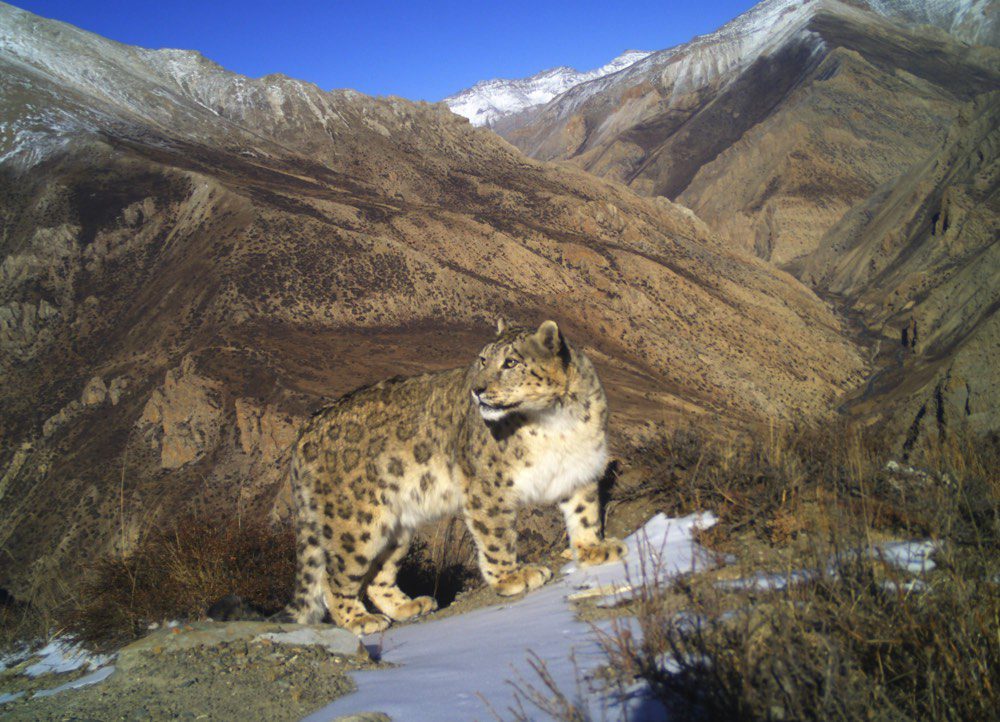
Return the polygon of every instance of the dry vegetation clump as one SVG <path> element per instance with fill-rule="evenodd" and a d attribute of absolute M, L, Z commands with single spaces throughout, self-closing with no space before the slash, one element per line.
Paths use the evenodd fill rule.
<path fill-rule="evenodd" d="M 202 617 L 211 605 L 230 594 L 242 598 L 242 618 L 262 618 L 281 610 L 292 596 L 295 567 L 294 533 L 289 524 L 274 525 L 231 518 L 197 516 L 184 518 L 168 527 L 148 532 L 130 554 L 106 557 L 93 564 L 77 595 L 77 603 L 58 617 L 58 625 L 80 640 L 100 647 L 117 645 L 144 634 L 151 623 Z M 434 594 L 444 606 L 451 602 L 460 592 L 479 582 L 478 570 L 470 561 L 471 542 L 465 539 L 465 528 L 459 519 L 440 523 L 431 536 L 416 541 L 400 569 L 400 584 L 413 594 Z"/>
<path fill-rule="evenodd" d="M 46 637 L 48 630 L 52 628 L 53 620 L 47 615 L 32 605 L 21 602 L 12 597 L 6 590 L 0 589 L 0 654 L 11 651 L 16 651 L 24 646 L 27 640 L 41 639 Z"/>
<path fill-rule="evenodd" d="M 662 462 L 682 471 L 676 512 L 699 506 L 717 512 L 721 522 L 707 541 L 730 552 L 754 548 L 752 557 L 743 560 L 747 572 L 762 568 L 814 571 L 783 589 L 723 586 L 681 580 L 671 591 L 645 586 L 633 603 L 642 637 L 633 636 L 624 624 L 602 639 L 614 667 L 646 680 L 667 707 L 693 718 L 766 720 L 833 719 L 963 720 L 998 719 L 1000 707 L 1000 452 L 996 439 L 953 438 L 910 454 L 909 465 L 891 462 L 890 449 L 865 433 L 845 428 L 825 437 L 808 430 L 784 434 L 766 434 L 741 446 L 693 443 L 687 433 L 673 437 Z M 936 569 L 915 579 L 880 560 L 876 542 L 890 538 L 934 539 Z M 676 594 L 685 596 L 685 613 L 677 615 Z"/>
<path fill-rule="evenodd" d="M 127 641 L 145 632 L 150 623 L 173 619 L 197 618 L 203 615 L 209 606 L 227 594 L 237 594 L 265 614 L 279 611 L 290 597 L 295 569 L 294 534 L 289 526 L 197 515 L 179 520 L 170 527 L 152 531 L 127 555 L 104 558 L 93 565 L 79 592 L 78 603 L 65 616 L 63 621 L 69 632 L 83 641 L 100 645 Z"/>
<path fill-rule="evenodd" d="M 483 583 L 475 561 L 475 547 L 463 521 L 453 517 L 438 522 L 427 532 L 417 537 L 400 566 L 398 581 L 400 587 L 412 596 L 428 595 L 434 597 L 442 608 L 450 605 L 461 592 Z"/>

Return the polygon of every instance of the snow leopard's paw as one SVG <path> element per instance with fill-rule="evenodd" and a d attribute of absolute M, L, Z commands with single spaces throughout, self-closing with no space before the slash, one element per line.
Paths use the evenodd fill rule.
<path fill-rule="evenodd" d="M 594 566 L 622 559 L 627 554 L 627 547 L 621 540 L 611 537 L 595 544 L 579 545 L 574 548 L 577 563 L 582 567 Z"/>
<path fill-rule="evenodd" d="M 499 577 L 494 587 L 499 595 L 506 596 L 511 596 L 540 587 L 552 577 L 552 572 L 548 567 L 534 564 L 526 564 L 511 572 L 505 574 Z"/>

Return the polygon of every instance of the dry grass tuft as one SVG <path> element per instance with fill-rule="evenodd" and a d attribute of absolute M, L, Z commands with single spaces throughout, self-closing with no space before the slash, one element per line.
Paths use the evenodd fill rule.
<path fill-rule="evenodd" d="M 611 662 L 602 675 L 605 690 L 623 694 L 643 679 L 672 715 L 682 719 L 727 720 L 997 720 L 1000 707 L 1000 440 L 959 436 L 910 450 L 906 462 L 876 431 L 846 427 L 767 429 L 753 438 L 720 440 L 684 429 L 641 452 L 651 473 L 617 501 L 628 504 L 645 499 L 650 507 L 677 515 L 707 509 L 716 513 L 720 523 L 700 537 L 702 542 L 738 557 L 743 578 L 764 571 L 781 575 L 808 569 L 783 588 L 719 583 L 711 573 L 679 579 L 669 588 L 636 584 L 636 596 L 621 610 L 635 615 L 635 624 L 621 614 L 611 621 L 610 632 L 594 629 Z M 883 562 L 875 551 L 879 542 L 896 539 L 934 539 L 936 568 L 916 578 Z M 545 669 L 534 669 L 541 685 L 518 680 L 519 697 L 550 719 L 578 720 L 582 707 L 548 682 Z M 642 569 L 642 579 L 662 578 L 657 569 Z M 522 710 L 510 710 L 515 719 L 525 718 Z"/>
<path fill-rule="evenodd" d="M 201 516 L 179 520 L 174 526 L 148 533 L 129 556 L 105 558 L 94 565 L 80 591 L 80 603 L 67 614 L 64 623 L 70 632 L 85 642 L 102 645 L 126 641 L 144 633 L 150 622 L 201 617 L 209 605 L 228 594 L 237 594 L 265 613 L 272 613 L 282 608 L 290 596 L 295 568 L 294 535 L 289 527 Z"/>
<path fill-rule="evenodd" d="M 702 719 L 788 720 L 867 719 L 957 720 L 996 719 L 1000 701 L 1000 459 L 996 439 L 957 438 L 911 453 L 909 465 L 891 464 L 891 449 L 871 436 L 850 428 L 825 436 L 811 430 L 766 434 L 741 446 L 708 442 L 682 433 L 671 440 L 660 464 L 683 480 L 674 511 L 711 508 L 722 520 L 706 541 L 736 554 L 753 547 L 753 557 L 743 559 L 747 572 L 760 567 L 819 570 L 817 574 L 784 590 L 732 589 L 680 580 L 671 591 L 644 586 L 633 604 L 642 634 L 637 640 L 625 624 L 602 640 L 614 668 L 647 681 L 663 703 L 683 716 Z M 915 581 L 867 552 L 877 540 L 892 536 L 937 540 L 936 570 Z M 678 616 L 676 594 L 684 595 L 686 611 Z"/>
<path fill-rule="evenodd" d="M 400 566 L 398 581 L 400 587 L 412 596 L 428 595 L 434 597 L 442 608 L 450 605 L 461 592 L 482 583 L 475 559 L 474 545 L 463 521 L 457 518 L 450 518 L 436 523 L 430 532 L 416 539 Z"/>
<path fill-rule="evenodd" d="M 46 639 L 54 625 L 54 621 L 49 615 L 45 614 L 32 605 L 17 601 L 4 590 L 0 588 L 0 654 L 10 651 L 15 651 L 23 647 L 28 640 L 35 640 Z"/>
<path fill-rule="evenodd" d="M 591 722 L 592 718 L 586 706 L 583 702 L 584 692 L 579 683 L 580 675 L 577 675 L 578 683 L 575 700 L 569 699 L 553 678 L 544 660 L 533 652 L 529 654 L 528 663 L 538 680 L 537 684 L 520 676 L 514 681 L 508 682 L 514 688 L 514 704 L 505 711 L 514 722 L 533 722 L 541 718 L 557 720 L 564 722 Z M 484 696 L 479 695 L 496 720 L 503 722 L 504 716 L 496 710 Z"/>
<path fill-rule="evenodd" d="M 231 518 L 187 517 L 169 527 L 145 534 L 137 548 L 125 557 L 115 556 L 102 559 L 93 565 L 77 596 L 80 601 L 59 619 L 59 625 L 81 640 L 102 647 L 124 643 L 144 633 L 151 622 L 200 618 L 213 603 L 232 593 L 242 598 L 248 606 L 266 616 L 282 609 L 291 597 L 295 568 L 294 533 L 289 525 L 274 526 Z M 400 585 L 412 594 L 434 594 L 444 606 L 451 602 L 458 593 L 479 581 L 478 572 L 470 561 L 471 541 L 464 539 L 465 531 L 460 519 L 439 524 L 436 534 L 415 543 L 400 570 Z"/>

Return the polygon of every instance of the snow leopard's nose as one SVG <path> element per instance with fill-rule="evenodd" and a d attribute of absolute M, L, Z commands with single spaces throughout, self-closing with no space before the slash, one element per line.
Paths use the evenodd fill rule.
<path fill-rule="evenodd" d="M 481 396 L 486 390 L 486 386 L 480 386 L 473 388 L 472 393 L 474 397 L 478 400 Z"/>

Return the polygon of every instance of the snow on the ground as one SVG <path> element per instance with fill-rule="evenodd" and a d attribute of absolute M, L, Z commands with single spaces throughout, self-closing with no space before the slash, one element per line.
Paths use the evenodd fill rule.
<path fill-rule="evenodd" d="M 0 654 L 0 673 L 23 662 L 31 656 L 30 650 L 25 646 L 4 654 Z"/>
<path fill-rule="evenodd" d="M 33 651 L 30 646 L 25 646 L 6 655 L 0 656 L 0 672 L 24 664 L 32 659 L 38 659 L 23 669 L 22 674 L 33 678 L 50 674 L 64 674 L 80 670 L 91 670 L 88 674 L 56 687 L 33 692 L 33 697 L 46 697 L 71 689 L 76 689 L 103 681 L 114 672 L 115 666 L 108 664 L 113 655 L 103 655 L 90 652 L 81 646 L 65 638 L 57 637 L 40 649 Z M 0 705 L 21 698 L 26 693 L 22 692 L 0 694 Z"/>
<path fill-rule="evenodd" d="M 915 574 L 925 573 L 934 569 L 935 563 L 930 557 L 937 550 L 939 545 L 929 539 L 924 541 L 892 542 L 883 543 L 875 547 L 874 553 L 876 558 L 910 573 Z"/>
<path fill-rule="evenodd" d="M 41 657 L 39 661 L 27 667 L 24 672 L 27 676 L 35 677 L 47 674 L 56 674 L 65 673 L 81 669 L 95 669 L 109 662 L 110 656 L 91 653 L 82 647 L 63 638 L 55 638 L 44 647 L 33 655 Z"/>
<path fill-rule="evenodd" d="M 358 689 L 306 718 L 311 721 L 328 721 L 343 715 L 368 711 L 384 712 L 395 720 L 439 722 L 495 719 L 494 712 L 504 717 L 516 703 L 515 684 L 523 690 L 527 684 L 543 690 L 540 678 L 531 670 L 532 657 L 544 664 L 558 688 L 575 702 L 583 702 L 595 720 L 624 718 L 625 711 L 617 697 L 586 691 L 585 676 L 606 661 L 594 627 L 576 619 L 572 600 L 590 597 L 606 597 L 609 602 L 629 598 L 635 585 L 652 582 L 663 584 L 678 575 L 712 567 L 719 558 L 693 542 L 693 532 L 715 523 L 710 513 L 671 520 L 660 513 L 626 540 L 629 550 L 626 560 L 582 570 L 568 563 L 557 580 L 514 601 L 442 619 L 393 628 L 380 635 L 370 635 L 362 641 L 395 668 L 354 673 Z M 43 697 L 101 682 L 115 672 L 109 656 L 93 654 L 65 639 L 57 638 L 35 653 L 23 650 L 0 659 L 0 669 L 22 663 L 30 656 L 41 658 L 23 670 L 29 677 L 88 669 L 92 672 L 71 682 L 34 694 Z M 938 547 L 933 541 L 879 543 L 865 553 L 915 574 L 934 568 L 930 556 Z M 786 574 L 760 574 L 719 584 L 775 590 L 811 577 L 816 573 L 803 569 Z M 631 690 L 625 703 L 630 721 L 663 719 L 663 708 L 639 686 Z M 1 704 L 24 694 L 0 695 Z M 605 622 L 596 629 L 607 632 L 611 625 Z M 918 590 L 920 579 L 911 583 Z"/>
<path fill-rule="evenodd" d="M 541 683 L 528 664 L 532 652 L 546 666 L 557 686 L 573 699 L 583 676 L 606 661 L 592 626 L 577 620 L 569 597 L 587 589 L 626 589 L 646 576 L 663 581 L 675 575 L 709 567 L 715 558 L 692 540 L 693 531 L 715 523 L 711 515 L 696 515 L 671 520 L 660 514 L 625 541 L 630 549 L 626 560 L 588 569 L 567 565 L 561 578 L 512 602 L 451 617 L 396 628 L 365 638 L 365 644 L 381 649 L 381 659 L 397 667 L 354 673 L 358 691 L 339 699 L 306 719 L 313 721 L 331 720 L 346 714 L 378 710 L 397 720 L 438 722 L 494 719 L 491 709 L 502 715 L 516 702 L 511 680 L 519 679 L 541 688 Z M 662 719 L 663 709 L 646 695 L 636 694 L 627 702 L 630 720 Z M 624 715 L 614 699 L 590 696 L 585 701 L 595 719 L 618 719 Z"/>
<path fill-rule="evenodd" d="M 837 575 L 839 564 L 849 559 L 855 559 L 859 556 L 869 556 L 910 574 L 921 574 L 931 571 L 936 567 L 931 555 L 939 549 L 939 544 L 930 540 L 885 542 L 874 544 L 869 550 L 850 550 L 833 557 L 828 563 L 826 569 L 828 574 Z M 750 576 L 737 579 L 718 581 L 715 586 L 733 589 L 753 589 L 767 591 L 780 591 L 790 586 L 814 579 L 819 575 L 819 571 L 810 569 L 801 569 L 777 573 L 758 572 Z M 890 580 L 882 585 L 888 589 L 917 590 L 922 589 L 924 585 L 918 580 L 901 583 Z"/>
<path fill-rule="evenodd" d="M 76 689 L 100 682 L 108 678 L 115 672 L 115 665 L 107 665 L 75 680 L 65 683 L 56 687 L 35 692 L 33 697 L 42 698 L 54 695 L 67 690 Z"/>
<path fill-rule="evenodd" d="M 516 113 L 527 108 L 545 104 L 565 91 L 582 83 L 616 73 L 648 56 L 649 52 L 633 50 L 628 50 L 600 68 L 585 72 L 563 66 L 542 71 L 527 78 L 515 79 L 496 79 L 481 81 L 472 87 L 448 97 L 443 100 L 454 112 L 467 118 L 476 126 L 489 125 L 502 117 Z"/>

